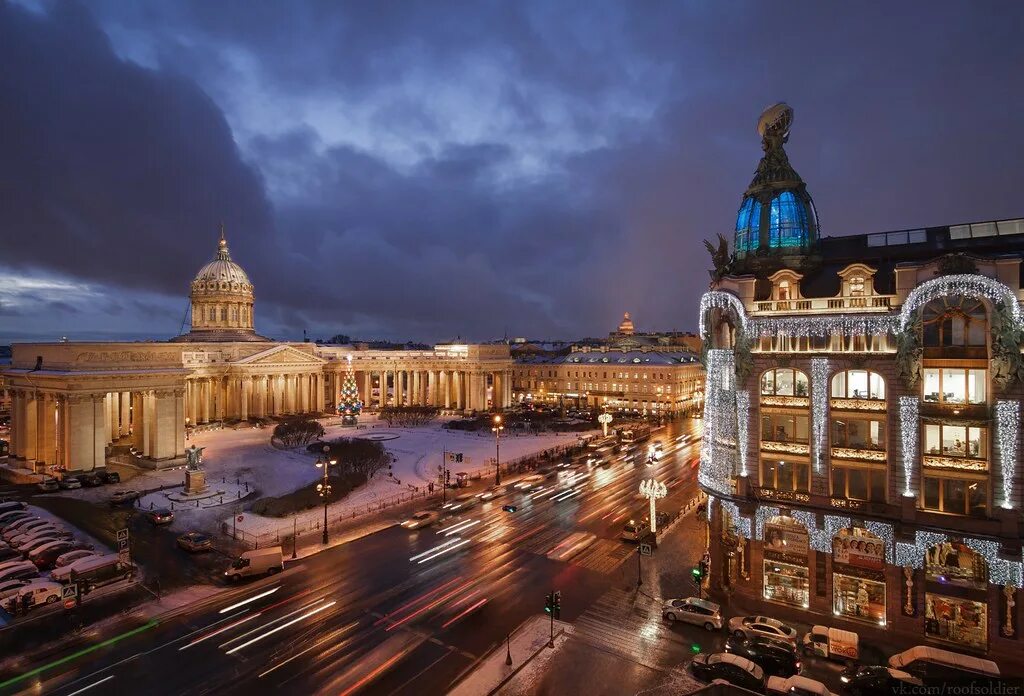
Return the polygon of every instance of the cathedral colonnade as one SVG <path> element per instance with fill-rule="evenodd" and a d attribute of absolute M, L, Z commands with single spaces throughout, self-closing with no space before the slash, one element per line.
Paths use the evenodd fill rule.
<path fill-rule="evenodd" d="M 430 406 L 447 410 L 472 411 L 482 411 L 507 408 L 512 401 L 511 370 L 487 371 L 468 369 L 419 369 L 399 366 L 392 368 L 355 370 L 356 382 L 362 404 L 371 408 L 385 406 Z M 329 381 L 333 398 L 339 393 L 344 377 L 343 371 Z"/>

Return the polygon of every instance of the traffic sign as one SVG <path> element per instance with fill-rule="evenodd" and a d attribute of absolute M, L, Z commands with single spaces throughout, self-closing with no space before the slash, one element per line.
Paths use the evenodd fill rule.
<path fill-rule="evenodd" d="M 65 609 L 73 609 L 76 605 L 76 600 L 73 598 L 69 599 L 63 599 L 63 605 Z"/>
<path fill-rule="evenodd" d="M 116 537 L 118 542 L 125 541 L 129 540 L 129 531 L 127 527 L 123 529 L 117 530 Z"/>
<path fill-rule="evenodd" d="M 118 555 L 119 557 L 119 562 L 126 565 L 130 563 L 130 553 L 128 549 L 124 549 L 119 551 Z"/>
<path fill-rule="evenodd" d="M 129 548 L 129 540 L 125 539 L 124 540 L 120 540 L 116 543 L 118 543 L 118 550 L 124 550 Z"/>
<path fill-rule="evenodd" d="M 66 600 L 70 599 L 73 600 L 77 597 L 78 589 L 77 583 L 73 585 L 67 585 L 62 588 L 62 599 Z"/>
<path fill-rule="evenodd" d="M 237 516 L 237 522 L 241 522 L 244 520 L 244 516 L 240 514 L 240 515 Z"/>
<path fill-rule="evenodd" d="M 652 556 L 652 545 L 645 543 L 641 543 L 639 546 L 639 551 L 640 555 L 645 556 Z"/>

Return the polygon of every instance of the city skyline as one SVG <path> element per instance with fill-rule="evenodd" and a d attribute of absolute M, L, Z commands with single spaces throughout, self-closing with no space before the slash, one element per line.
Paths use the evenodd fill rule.
<path fill-rule="evenodd" d="M 1020 7 L 956 5 L 837 10 L 804 5 L 736 10 L 670 7 L 649 15 L 615 4 L 579 14 L 544 5 L 460 9 L 441 14 L 413 4 L 393 13 L 304 4 L 288 15 L 223 6 L 97 3 L 84 6 L 27 2 L 0 6 L 0 57 L 10 66 L 0 121 L 8 140 L 0 174 L 13 191 L 0 213 L 8 241 L 0 268 L 0 340 L 169 338 L 186 324 L 187 278 L 209 258 L 222 220 L 236 257 L 251 273 L 259 297 L 258 331 L 283 340 L 344 334 L 401 341 L 490 340 L 504 335 L 569 339 L 606 333 L 625 309 L 634 312 L 642 328 L 693 331 L 697 320 L 690 299 L 707 288 L 709 263 L 700 240 L 731 235 L 736 208 L 760 155 L 753 117 L 766 104 L 785 99 L 798 113 L 790 157 L 816 197 L 823 237 L 1016 217 L 1021 134 L 1012 120 L 1024 97 L 1008 88 L 1022 52 L 1012 33 Z M 791 36 L 800 50 L 780 50 L 778 36 Z"/>

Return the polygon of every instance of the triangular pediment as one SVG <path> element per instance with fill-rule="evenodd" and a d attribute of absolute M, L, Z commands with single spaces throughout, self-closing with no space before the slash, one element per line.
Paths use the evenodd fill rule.
<path fill-rule="evenodd" d="M 327 361 L 315 356 L 304 352 L 287 345 L 280 345 L 256 353 L 232 362 L 235 365 L 307 365 L 312 366 L 321 365 Z"/>

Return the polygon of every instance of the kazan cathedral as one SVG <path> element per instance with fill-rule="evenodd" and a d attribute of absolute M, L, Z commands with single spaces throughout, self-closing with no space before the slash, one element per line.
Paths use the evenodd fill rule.
<path fill-rule="evenodd" d="M 822 237 L 813 200 L 785 152 L 793 119 L 792 109 L 781 103 L 766 110 L 757 124 L 764 154 L 739 207 L 731 250 L 724 237 L 714 249 L 711 289 L 701 298 L 699 316 L 707 378 L 704 430 L 698 482 L 708 495 L 712 594 L 731 596 L 767 615 L 856 631 L 866 641 L 894 631 L 908 641 L 996 657 L 1020 650 L 1024 476 L 1021 465 L 1021 405 L 1024 392 L 1022 288 L 1024 219 L 989 221 L 839 237 Z"/>
<path fill-rule="evenodd" d="M 343 383 L 355 381 L 359 401 L 368 408 L 390 405 L 428 405 L 454 412 L 498 410 L 510 404 L 512 363 L 508 345 L 446 344 L 427 350 L 366 350 L 352 346 L 278 342 L 257 334 L 254 327 L 254 287 L 244 269 L 232 259 L 222 228 L 214 258 L 200 269 L 191 284 L 191 331 L 166 342 L 71 342 L 14 344 L 11 366 L 0 376 L 11 397 L 10 467 L 53 475 L 94 470 L 125 458 L 142 467 L 162 468 L 184 464 L 186 432 L 193 427 L 209 425 L 233 427 L 301 414 L 316 415 L 337 414 Z"/>

